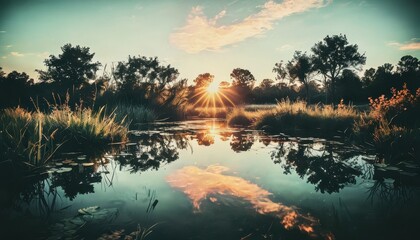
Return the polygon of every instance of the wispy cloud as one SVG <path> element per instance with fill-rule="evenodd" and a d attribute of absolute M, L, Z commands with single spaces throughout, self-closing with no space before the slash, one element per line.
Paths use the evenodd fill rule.
<path fill-rule="evenodd" d="M 0 34 L 5 33 L 7 32 L 3 30 L 2 31 L 1 29 Z"/>
<path fill-rule="evenodd" d="M 48 52 L 40 52 L 42 53 L 37 53 L 36 56 L 41 58 L 45 58 L 49 57 L 50 53 Z"/>
<path fill-rule="evenodd" d="M 10 52 L 10 55 L 16 57 L 22 57 L 25 55 L 23 53 L 15 52 Z"/>
<path fill-rule="evenodd" d="M 218 20 L 222 19 L 227 13 L 226 9 L 222 11 L 213 18 L 208 18 L 204 13 L 202 7 L 194 7 L 188 16 L 186 25 L 179 29 L 170 36 L 171 43 L 183 50 L 189 53 L 195 53 L 207 50 L 213 51 L 218 50 L 225 46 L 231 45 L 245 40 L 249 38 L 261 36 L 273 27 L 274 22 L 293 14 L 303 12 L 313 8 L 320 8 L 331 2 L 331 0 L 285 0 L 281 3 L 277 3 L 273 0 L 269 0 L 261 7 L 257 13 L 253 14 L 238 22 L 228 25 L 224 25 L 218 24 Z"/>
<path fill-rule="evenodd" d="M 281 46 L 275 49 L 278 51 L 285 51 L 293 49 L 293 46 L 289 44 L 286 44 Z"/>
<path fill-rule="evenodd" d="M 418 38 L 414 38 L 409 42 L 404 43 L 394 42 L 389 42 L 388 45 L 391 46 L 395 46 L 399 48 L 399 50 L 420 50 L 420 39 Z"/>

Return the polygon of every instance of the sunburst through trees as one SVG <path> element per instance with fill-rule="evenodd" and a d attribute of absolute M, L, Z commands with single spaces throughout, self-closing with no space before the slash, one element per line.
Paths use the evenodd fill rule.
<path fill-rule="evenodd" d="M 195 85 L 194 88 L 194 94 L 191 98 L 195 99 L 194 106 L 197 107 L 201 107 L 207 109 L 213 109 L 215 112 L 218 107 L 224 108 L 228 106 L 234 106 L 235 93 L 229 87 L 224 84 L 220 84 L 214 80 L 214 76 L 208 73 L 204 73 L 199 75 L 194 81 Z"/>

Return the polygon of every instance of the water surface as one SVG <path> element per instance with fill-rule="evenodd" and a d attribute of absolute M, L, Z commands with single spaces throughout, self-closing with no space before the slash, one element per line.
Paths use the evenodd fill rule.
<path fill-rule="evenodd" d="M 138 230 L 151 232 L 144 239 L 406 239 L 413 239 L 417 234 L 416 227 L 419 223 L 419 189 L 415 183 L 408 184 L 403 178 L 384 176 L 371 164 L 375 157 L 339 139 L 301 138 L 284 135 L 268 135 L 263 132 L 237 128 L 228 128 L 222 120 L 210 119 L 172 123 L 156 123 L 131 132 L 130 142 L 121 150 L 91 159 L 74 152 L 62 156 L 63 164 L 55 164 L 46 178 L 31 182 L 18 192 L 18 196 L 6 210 L 8 223 L 2 225 L 18 238 L 30 235 L 30 239 L 81 239 L 118 239 Z M 23 227 L 28 228 L 27 232 L 19 231 Z M 87 164 L 90 159 L 94 164 Z"/>

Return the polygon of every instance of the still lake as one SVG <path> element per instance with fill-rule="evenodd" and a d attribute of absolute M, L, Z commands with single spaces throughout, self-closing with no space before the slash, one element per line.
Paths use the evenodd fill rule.
<path fill-rule="evenodd" d="M 214 119 L 207 119 L 170 123 L 158 123 L 141 127 L 130 132 L 130 143 L 120 149 L 95 158 L 86 157 L 77 153 L 68 153 L 61 156 L 63 163 L 53 164 L 45 177 L 26 185 L 19 190 L 6 212 L 5 232 L 19 239 L 120 239 L 188 239 L 394 239 L 415 239 L 418 234 L 420 207 L 420 184 L 405 181 L 402 174 L 392 174 L 392 167 L 385 172 L 373 163 L 376 157 L 346 143 L 339 137 L 329 139 L 315 138 L 301 138 L 285 135 L 268 135 L 261 131 L 227 127 L 225 122 Z M 2 190 L 2 194 L 14 194 Z"/>

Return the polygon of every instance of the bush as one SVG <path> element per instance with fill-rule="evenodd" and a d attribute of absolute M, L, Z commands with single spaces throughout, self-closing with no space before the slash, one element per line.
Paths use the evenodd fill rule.
<path fill-rule="evenodd" d="M 392 96 L 388 99 L 383 95 L 375 99 L 369 97 L 371 110 L 369 115 L 361 118 L 354 124 L 354 132 L 359 141 L 366 141 L 371 142 L 379 156 L 387 162 L 395 162 L 412 159 L 420 160 L 420 131 L 419 127 L 420 101 L 420 88 L 413 95 L 407 88 L 405 84 L 401 90 L 391 89 Z"/>

